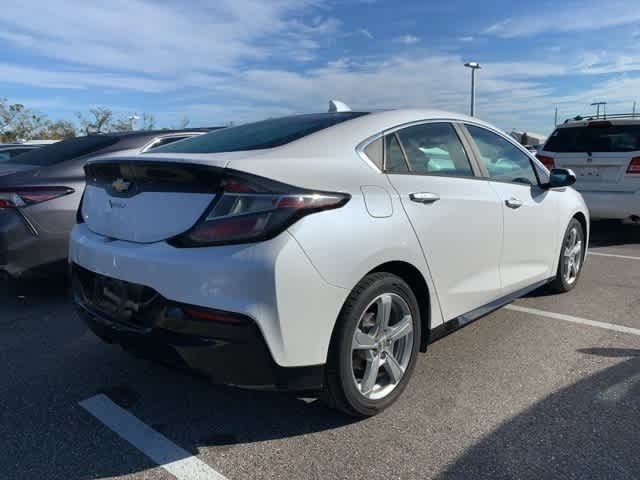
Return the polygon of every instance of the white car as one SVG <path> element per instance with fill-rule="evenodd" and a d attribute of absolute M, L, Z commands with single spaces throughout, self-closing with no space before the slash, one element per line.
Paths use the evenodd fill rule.
<path fill-rule="evenodd" d="M 417 353 L 437 338 L 547 283 L 560 293 L 575 287 L 585 257 L 589 228 L 588 212 L 579 193 L 569 187 L 576 178 L 567 170 L 548 171 L 520 145 L 496 128 L 470 117 L 430 110 L 401 110 L 370 113 L 346 111 L 345 107 L 328 113 L 284 117 L 225 129 L 129 158 L 94 160 L 87 165 L 87 186 L 69 247 L 75 297 L 81 315 L 99 337 L 164 362 L 193 368 L 219 382 L 248 387 L 271 388 L 319 393 L 329 404 L 356 416 L 374 415 L 392 403 L 402 393 L 414 369 Z"/>
<path fill-rule="evenodd" d="M 587 118 L 577 117 L 558 126 L 539 153 L 538 158 L 549 168 L 557 167 L 574 169 L 577 177 L 575 187 L 583 196 L 593 219 L 618 219 L 640 222 L 640 119 L 634 113 L 595 118 Z"/>

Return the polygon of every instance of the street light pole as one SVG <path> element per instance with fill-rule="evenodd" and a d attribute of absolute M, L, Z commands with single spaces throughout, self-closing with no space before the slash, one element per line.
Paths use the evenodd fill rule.
<path fill-rule="evenodd" d="M 476 62 L 468 62 L 464 64 L 464 66 L 471 69 L 471 93 L 470 116 L 474 117 L 475 112 L 475 71 L 481 68 L 480 64 Z"/>
<path fill-rule="evenodd" d="M 130 122 L 130 130 L 133 131 L 135 130 L 134 126 L 135 120 L 136 122 L 139 118 L 139 116 L 135 114 L 131 115 L 128 118 Z"/>

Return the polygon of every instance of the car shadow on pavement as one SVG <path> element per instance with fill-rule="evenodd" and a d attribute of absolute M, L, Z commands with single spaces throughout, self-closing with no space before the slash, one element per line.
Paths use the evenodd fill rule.
<path fill-rule="evenodd" d="M 636 244 L 640 245 L 640 225 L 630 224 L 626 224 L 616 221 L 595 221 L 591 224 L 590 247 L 612 247 L 632 244 Z"/>
<path fill-rule="evenodd" d="M 443 479 L 532 479 L 562 478 L 635 479 L 640 478 L 640 457 L 638 453 L 640 442 L 640 349 L 591 348 L 578 350 L 579 353 L 622 359 L 619 363 L 553 394 L 506 422 L 469 449 L 446 469 L 438 478 Z"/>

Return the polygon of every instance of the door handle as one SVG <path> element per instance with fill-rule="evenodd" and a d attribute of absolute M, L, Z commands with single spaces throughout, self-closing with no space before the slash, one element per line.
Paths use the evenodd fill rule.
<path fill-rule="evenodd" d="M 410 200 L 419 203 L 428 204 L 433 203 L 439 200 L 440 196 L 434 193 L 426 192 L 420 192 L 418 193 L 410 193 L 409 196 Z"/>
<path fill-rule="evenodd" d="M 513 209 L 517 209 L 521 207 L 523 204 L 523 202 L 517 198 L 511 197 L 505 201 L 506 206 Z"/>

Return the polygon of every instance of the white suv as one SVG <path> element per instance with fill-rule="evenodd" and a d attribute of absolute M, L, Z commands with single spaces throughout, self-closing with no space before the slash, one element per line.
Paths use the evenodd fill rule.
<path fill-rule="evenodd" d="M 640 220 L 640 116 L 623 114 L 597 118 L 586 118 L 576 117 L 557 127 L 537 156 L 539 160 L 549 168 L 557 167 L 573 169 L 577 177 L 575 187 L 583 196 L 593 219 L 623 219 L 636 221 Z"/>

